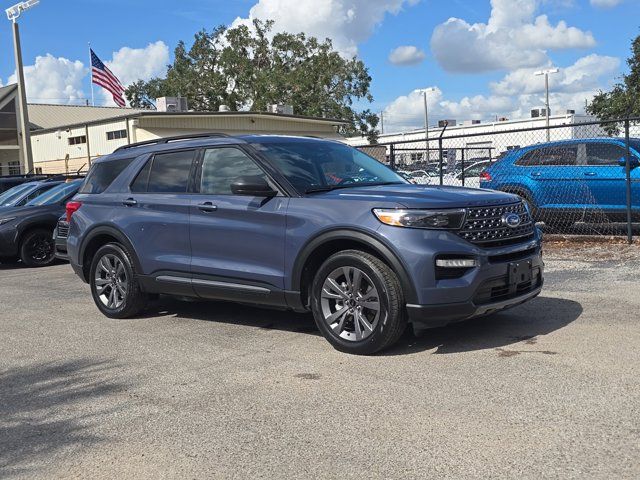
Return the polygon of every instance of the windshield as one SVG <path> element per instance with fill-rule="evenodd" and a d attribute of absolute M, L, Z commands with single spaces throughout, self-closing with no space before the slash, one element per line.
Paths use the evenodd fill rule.
<path fill-rule="evenodd" d="M 30 183 L 18 185 L 6 191 L 0 195 L 0 206 L 11 206 L 14 202 L 22 197 L 26 193 L 36 188 L 38 184 Z"/>
<path fill-rule="evenodd" d="M 62 201 L 67 197 L 77 192 L 83 180 L 76 180 L 71 182 L 61 184 L 51 189 L 26 204 L 29 206 L 33 206 L 48 205 L 58 203 Z"/>
<path fill-rule="evenodd" d="M 322 142 L 315 140 L 308 141 L 268 142 L 252 145 L 270 160 L 295 188 L 300 194 L 317 189 L 328 189 L 394 183 L 408 183 L 405 179 L 381 163 L 356 149 L 343 144 L 331 142 Z"/>

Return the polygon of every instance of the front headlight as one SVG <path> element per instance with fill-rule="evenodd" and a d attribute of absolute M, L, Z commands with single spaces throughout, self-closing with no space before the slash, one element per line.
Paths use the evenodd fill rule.
<path fill-rule="evenodd" d="M 393 226 L 430 229 L 459 229 L 463 226 L 467 210 L 461 209 L 427 210 L 399 209 L 374 209 L 373 212 L 382 223 Z"/>
<path fill-rule="evenodd" d="M 16 218 L 17 217 L 9 217 L 5 218 L 0 218 L 0 226 L 10 222 Z"/>

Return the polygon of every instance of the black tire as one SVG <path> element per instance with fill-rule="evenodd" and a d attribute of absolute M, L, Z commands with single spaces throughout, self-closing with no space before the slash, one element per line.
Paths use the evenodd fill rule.
<path fill-rule="evenodd" d="M 321 333 L 337 350 L 351 354 L 366 355 L 375 353 L 391 346 L 398 340 L 406 329 L 407 323 L 404 295 L 398 277 L 389 266 L 373 255 L 357 250 L 347 250 L 334 254 L 323 263 L 314 278 L 311 289 L 311 306 L 315 321 Z M 357 297 L 362 301 L 360 305 L 354 305 L 353 295 L 351 301 L 341 298 L 334 300 L 323 298 L 326 294 L 325 286 L 330 277 L 344 268 L 358 270 L 363 286 L 371 291 L 375 288 L 379 314 L 373 314 L 376 310 L 368 311 L 364 305 L 377 303 L 369 301 L 358 293 Z M 358 313 L 345 313 L 340 327 L 333 328 L 325 319 L 330 317 L 326 311 L 334 311 L 333 315 L 354 310 Z M 364 317 L 370 330 L 363 329 L 364 323 L 358 323 L 358 328 L 368 336 L 359 340 L 355 330 L 356 315 L 363 314 L 370 318 Z M 349 331 L 349 325 L 353 325 L 353 330 Z M 346 301 L 352 302 L 348 308 Z M 334 294 L 333 299 L 341 295 Z M 350 285 L 352 280 L 346 280 Z M 355 275 L 353 284 L 355 288 Z M 342 308 L 337 303 L 341 302 Z"/>
<path fill-rule="evenodd" d="M 19 250 L 20 258 L 24 265 L 31 267 L 42 267 L 50 265 L 55 261 L 55 244 L 53 238 L 53 231 L 43 228 L 36 228 L 25 233 L 21 240 Z"/>
<path fill-rule="evenodd" d="M 136 276 L 135 268 L 130 254 L 123 245 L 115 243 L 109 243 L 100 248 L 93 257 L 91 263 L 89 282 L 93 299 L 99 310 L 107 317 L 120 319 L 133 317 L 140 313 L 147 305 L 148 295 L 142 291 Z M 102 265 L 108 265 L 113 266 L 109 277 Z M 127 281 L 123 286 L 123 279 Z"/>

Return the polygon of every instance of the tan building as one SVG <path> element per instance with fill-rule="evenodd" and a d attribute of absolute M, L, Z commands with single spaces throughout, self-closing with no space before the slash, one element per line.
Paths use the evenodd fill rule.
<path fill-rule="evenodd" d="M 146 110 L 83 106 L 29 104 L 28 108 L 31 127 L 31 140 L 35 172 L 47 173 L 69 173 L 87 169 L 92 159 L 111 153 L 121 145 L 170 136 L 206 132 L 218 132 L 230 134 L 279 134 L 339 138 L 338 130 L 345 122 L 339 120 L 260 112 L 161 112 Z M 15 107 L 9 107 L 7 112 L 3 111 L 3 105 L 14 105 L 18 89 L 14 86 L 0 88 L 0 175 L 20 173 L 21 159 L 19 144 L 20 137 Z"/>

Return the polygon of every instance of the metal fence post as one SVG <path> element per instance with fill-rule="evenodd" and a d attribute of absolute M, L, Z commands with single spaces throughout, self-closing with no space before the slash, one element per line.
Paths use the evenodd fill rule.
<path fill-rule="evenodd" d="M 461 150 L 461 162 L 462 170 L 461 177 L 462 185 L 464 188 L 465 184 L 465 148 L 464 146 Z"/>
<path fill-rule="evenodd" d="M 396 167 L 395 162 L 395 144 L 390 144 L 389 155 L 389 165 L 391 169 L 395 170 Z"/>
<path fill-rule="evenodd" d="M 439 150 L 439 183 L 442 187 L 443 183 L 443 143 L 442 138 L 448 126 L 448 121 L 444 121 L 444 125 L 442 129 L 438 140 Z"/>
<path fill-rule="evenodd" d="M 625 134 L 626 156 L 625 162 L 626 178 L 626 196 L 627 230 L 627 239 L 629 244 L 633 243 L 632 221 L 631 194 L 631 165 L 630 142 L 630 121 L 627 117 L 625 121 Z"/>

